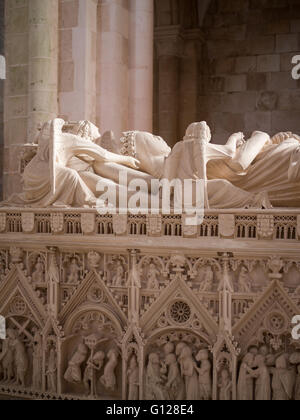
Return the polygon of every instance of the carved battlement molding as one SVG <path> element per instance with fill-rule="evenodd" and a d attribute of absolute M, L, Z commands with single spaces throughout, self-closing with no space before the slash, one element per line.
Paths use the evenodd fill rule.
<path fill-rule="evenodd" d="M 298 242 L 300 238 L 300 209 L 245 210 L 223 210 L 206 211 L 203 223 L 198 226 L 185 225 L 186 215 L 99 215 L 95 209 L 57 209 L 53 208 L 40 209 L 4 208 L 0 209 L 0 235 L 15 234 L 68 235 L 79 235 L 92 236 L 165 237 L 185 238 L 198 240 L 203 238 L 232 240 L 269 241 L 274 243 L 279 242 Z"/>

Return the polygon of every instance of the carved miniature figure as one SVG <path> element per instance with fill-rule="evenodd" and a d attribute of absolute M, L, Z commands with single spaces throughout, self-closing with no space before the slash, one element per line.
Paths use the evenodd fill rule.
<path fill-rule="evenodd" d="M 294 372 L 288 368 L 288 355 L 284 354 L 277 358 L 275 366 L 272 370 L 273 375 L 272 382 L 273 400 L 278 401 L 288 401 L 293 398 L 294 384 Z"/>
<path fill-rule="evenodd" d="M 168 375 L 167 379 L 166 388 L 168 392 L 170 400 L 175 401 L 183 400 L 184 392 L 184 384 L 182 379 L 180 370 L 175 354 L 169 353 L 166 357 L 165 362 L 168 368 Z"/>
<path fill-rule="evenodd" d="M 119 259 L 117 262 L 116 271 L 116 273 L 113 279 L 113 286 L 118 287 L 123 287 L 125 283 L 125 271 L 122 263 Z"/>
<path fill-rule="evenodd" d="M 115 371 L 118 364 L 119 355 L 117 350 L 115 349 L 110 349 L 107 355 L 108 361 L 105 366 L 104 371 L 104 373 L 100 380 L 104 387 L 108 390 L 114 391 L 116 388 L 117 384 L 117 380 Z"/>
<path fill-rule="evenodd" d="M 255 355 L 251 353 L 249 351 L 243 359 L 240 369 L 237 390 L 238 400 L 243 401 L 250 401 L 254 400 L 254 378 L 249 374 L 249 370 L 254 366 Z"/>
<path fill-rule="evenodd" d="M 79 282 L 79 278 L 80 268 L 75 257 L 71 261 L 69 269 L 68 282 L 70 284 L 76 284 Z"/>
<path fill-rule="evenodd" d="M 220 378 L 218 383 L 219 393 L 219 400 L 222 401 L 231 401 L 232 399 L 232 385 L 231 376 L 228 370 L 228 369 L 225 368 L 221 370 L 220 374 Z"/>
<path fill-rule="evenodd" d="M 209 359 L 209 354 L 208 350 L 200 350 L 196 357 L 196 360 L 201 363 L 200 368 L 197 368 L 197 369 L 199 376 L 199 396 L 200 400 L 210 400 L 212 397 L 212 388 L 211 367 L 211 363 Z"/>
<path fill-rule="evenodd" d="M 42 344 L 42 336 L 36 329 L 34 333 L 33 344 L 33 350 L 32 357 L 33 361 L 32 374 L 32 385 L 34 389 L 39 390 L 41 389 L 42 383 L 42 375 L 41 377 L 42 371 L 42 349 L 43 351 Z"/>
<path fill-rule="evenodd" d="M 7 336 L 6 340 L 3 341 L 2 353 L 0 355 L 0 363 L 2 360 L 3 374 L 3 379 L 5 382 L 9 382 L 15 377 L 14 360 L 14 351 L 13 349 L 11 336 L 10 329 L 8 329 L 7 332 Z"/>
<path fill-rule="evenodd" d="M 40 284 L 44 283 L 45 278 L 44 273 L 44 265 L 41 258 L 42 257 L 38 257 L 33 274 L 32 275 L 32 279 L 35 284 Z"/>
<path fill-rule="evenodd" d="M 147 275 L 148 282 L 147 283 L 147 289 L 150 290 L 158 290 L 160 286 L 159 280 L 158 278 L 160 274 L 159 270 L 156 268 L 155 264 L 151 263 L 149 266 L 148 272 Z"/>
<path fill-rule="evenodd" d="M 202 292 L 211 292 L 213 288 L 214 274 L 211 266 L 207 266 L 205 269 L 204 276 L 201 284 L 199 288 L 199 291 Z"/>
<path fill-rule="evenodd" d="M 105 353 L 102 351 L 98 351 L 95 355 L 91 355 L 87 362 L 87 365 L 84 372 L 83 381 L 87 394 L 88 395 L 92 396 L 96 396 L 97 391 L 96 388 L 96 377 L 95 373 L 98 371 L 99 372 L 102 368 L 104 363 L 105 357 Z"/>
<path fill-rule="evenodd" d="M 238 281 L 238 292 L 241 293 L 251 293 L 251 289 L 248 274 L 249 276 L 247 268 L 243 266 L 241 269 L 241 270 Z"/>
<path fill-rule="evenodd" d="M 25 387 L 25 383 L 26 375 L 29 366 L 29 362 L 26 349 L 24 344 L 18 336 L 16 330 L 8 330 L 8 336 L 11 340 L 11 344 L 14 349 L 14 359 L 16 371 L 16 384 Z"/>
<path fill-rule="evenodd" d="M 137 401 L 139 398 L 139 368 L 136 356 L 134 355 L 130 358 L 129 367 L 127 371 L 128 383 L 128 400 L 133 401 Z"/>
<path fill-rule="evenodd" d="M 164 379 L 161 372 L 161 365 L 159 357 L 157 353 L 153 353 L 149 355 L 149 359 L 147 367 L 146 376 L 146 400 L 157 400 L 161 401 L 166 399 L 166 394 L 163 383 Z"/>
<path fill-rule="evenodd" d="M 72 357 L 68 364 L 68 367 L 65 373 L 64 377 L 67 382 L 77 384 L 82 382 L 82 373 L 81 368 L 83 363 L 86 361 L 88 353 L 88 349 L 86 345 L 84 344 L 79 344 L 76 351 Z"/>
<path fill-rule="evenodd" d="M 271 401 L 271 381 L 269 369 L 266 364 L 266 357 L 260 354 L 256 356 L 254 363 L 257 367 L 256 371 L 250 368 L 247 368 L 247 372 L 249 373 L 252 378 L 256 378 L 255 387 L 255 401 Z"/>
<path fill-rule="evenodd" d="M 185 346 L 182 351 L 180 356 L 182 369 L 182 374 L 185 379 L 186 393 L 186 400 L 199 400 L 199 388 L 197 371 L 198 369 L 195 361 L 192 354 L 192 350 L 187 346 Z"/>
<path fill-rule="evenodd" d="M 57 362 L 56 351 L 54 347 L 51 347 L 49 353 L 46 369 L 47 386 L 47 390 L 50 392 L 55 393 L 57 392 Z"/>

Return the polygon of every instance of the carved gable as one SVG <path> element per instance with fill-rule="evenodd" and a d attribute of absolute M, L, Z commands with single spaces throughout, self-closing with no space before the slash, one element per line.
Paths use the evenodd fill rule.
<path fill-rule="evenodd" d="M 93 272 L 89 272 L 74 294 L 65 306 L 63 307 L 59 316 L 60 322 L 63 326 L 69 316 L 80 310 L 82 306 L 100 307 L 98 308 L 104 307 L 108 308 L 115 316 L 119 321 L 121 325 L 126 325 L 126 318 L 123 312 L 118 305 L 113 296 L 100 277 L 94 270 Z"/>
<path fill-rule="evenodd" d="M 258 299 L 235 327 L 233 331 L 233 334 L 240 344 L 243 351 L 244 351 L 248 345 L 254 343 L 256 339 L 259 342 L 264 331 L 267 331 L 275 337 L 279 337 L 283 334 L 291 334 L 291 320 L 299 311 L 299 309 L 289 296 L 279 281 L 274 280 L 262 296 Z"/>
<path fill-rule="evenodd" d="M 183 280 L 177 277 L 173 281 L 170 286 L 163 290 L 159 298 L 156 300 L 147 313 L 142 316 L 140 324 L 143 330 L 149 334 L 159 329 L 163 329 L 168 327 L 177 328 L 184 328 L 192 330 L 206 336 L 209 341 L 213 342 L 217 332 L 218 328 L 217 324 L 205 308 L 201 304 L 197 297 L 192 292 Z"/>
<path fill-rule="evenodd" d="M 7 276 L 5 281 L 0 288 L 0 314 L 6 317 L 10 315 L 24 316 L 29 314 L 35 319 L 38 324 L 42 326 L 47 318 L 45 307 L 29 283 L 26 277 L 20 267 L 13 266 L 11 270 Z"/>

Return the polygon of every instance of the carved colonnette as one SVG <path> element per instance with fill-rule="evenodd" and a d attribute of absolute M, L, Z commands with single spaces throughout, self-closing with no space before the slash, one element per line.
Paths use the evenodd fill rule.
<path fill-rule="evenodd" d="M 0 312 L 7 320 L 7 339 L 1 343 L 0 364 L 0 393 L 24 398 L 65 399 L 215 399 L 241 399 L 261 397 L 257 379 L 266 364 L 270 375 L 270 399 L 299 399 L 299 342 L 293 341 L 291 334 L 291 318 L 300 311 L 300 277 L 299 218 L 296 212 L 275 211 L 271 214 L 262 211 L 222 212 L 207 215 L 203 225 L 197 228 L 197 234 L 187 231 L 179 217 L 147 216 L 100 216 L 93 210 L 4 210 L 0 214 Z M 253 376 L 252 392 L 245 380 L 245 371 Z M 283 374 L 289 378 L 289 387 L 285 388 L 280 380 Z M 261 363 L 258 369 L 255 363 L 255 358 Z"/>

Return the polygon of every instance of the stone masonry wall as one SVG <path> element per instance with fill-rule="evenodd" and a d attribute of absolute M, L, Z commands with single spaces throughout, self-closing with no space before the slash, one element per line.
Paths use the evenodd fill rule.
<path fill-rule="evenodd" d="M 0 80 L 0 201 L 2 198 L 2 183 L 3 161 L 3 149 L 4 145 L 3 130 L 4 125 L 3 122 L 3 109 L 4 87 L 4 80 Z M 4 1 L 0 0 L 0 55 L 4 55 Z"/>
<path fill-rule="evenodd" d="M 284 130 L 289 130 L 300 133 L 300 82 L 293 79 L 291 74 L 293 66 L 291 62 L 293 56 L 300 53 L 300 0 L 213 0 L 204 21 L 205 41 L 203 52 L 203 73 L 202 88 L 199 100 L 199 120 L 206 119 L 211 125 L 214 133 L 214 141 L 224 143 L 230 134 L 237 131 L 243 131 L 248 135 L 254 130 L 262 130 L 271 134 Z"/>

